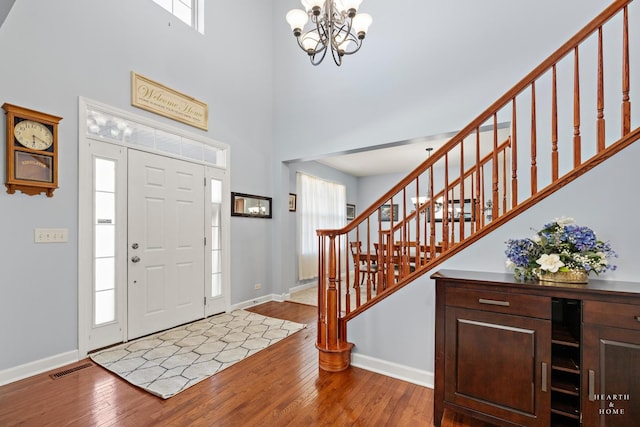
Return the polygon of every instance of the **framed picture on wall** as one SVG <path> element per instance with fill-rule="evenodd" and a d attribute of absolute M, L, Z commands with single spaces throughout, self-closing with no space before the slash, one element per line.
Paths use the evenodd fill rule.
<path fill-rule="evenodd" d="M 352 220 L 355 218 L 356 214 L 356 208 L 355 204 L 347 204 L 346 207 L 346 219 L 348 220 Z"/>
<path fill-rule="evenodd" d="M 231 195 L 231 216 L 235 216 L 259 218 L 272 218 L 271 206 L 272 202 L 272 198 L 268 197 L 232 192 Z"/>
<path fill-rule="evenodd" d="M 435 222 L 442 222 L 446 215 L 446 217 L 448 222 L 460 222 L 463 217 L 465 222 L 471 222 L 475 220 L 473 208 L 474 208 L 474 199 L 464 199 L 462 205 L 458 199 L 448 200 L 449 206 L 445 209 L 442 203 L 435 203 L 435 208 L 434 212 Z M 427 215 L 427 222 L 431 218 L 428 207 L 426 211 Z"/>
<path fill-rule="evenodd" d="M 290 193 L 289 194 L 289 211 L 291 212 L 295 212 L 296 210 L 297 197 L 296 194 Z"/>
<path fill-rule="evenodd" d="M 380 220 L 383 221 L 390 221 L 391 219 L 391 215 L 392 217 L 393 215 L 394 221 L 398 219 L 399 215 L 399 205 L 397 204 L 393 204 L 393 208 L 390 204 L 384 204 L 380 209 Z"/>

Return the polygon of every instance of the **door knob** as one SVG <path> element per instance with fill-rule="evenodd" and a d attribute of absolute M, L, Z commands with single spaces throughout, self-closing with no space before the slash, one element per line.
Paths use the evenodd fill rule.
<path fill-rule="evenodd" d="M 140 257 L 137 256 L 133 256 L 131 259 L 132 262 L 134 263 L 138 263 L 140 261 Z"/>

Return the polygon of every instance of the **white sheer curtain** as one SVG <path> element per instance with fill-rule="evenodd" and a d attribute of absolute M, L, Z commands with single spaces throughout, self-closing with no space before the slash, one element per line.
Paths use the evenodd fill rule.
<path fill-rule="evenodd" d="M 335 229 L 344 227 L 346 223 L 346 186 L 324 180 L 297 172 L 298 210 L 298 272 L 299 280 L 311 279 L 318 276 L 318 238 L 316 234 L 316 229 Z"/>

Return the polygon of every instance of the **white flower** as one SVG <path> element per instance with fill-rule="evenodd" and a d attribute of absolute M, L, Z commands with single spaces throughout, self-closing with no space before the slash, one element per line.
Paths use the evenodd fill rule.
<path fill-rule="evenodd" d="M 509 270 L 511 270 L 515 269 L 516 265 L 515 263 L 508 259 L 505 264 L 506 264 L 506 268 Z"/>
<path fill-rule="evenodd" d="M 557 272 L 559 268 L 565 265 L 560 259 L 560 256 L 557 254 L 543 254 L 535 261 L 541 266 L 540 269 L 548 271 L 552 273 Z"/>
<path fill-rule="evenodd" d="M 537 234 L 535 235 L 530 239 L 534 242 L 539 244 L 539 242 L 540 244 L 542 240 L 541 237 Z"/>
<path fill-rule="evenodd" d="M 568 217 L 560 217 L 562 218 L 557 218 L 553 221 L 555 222 L 561 227 L 563 227 L 567 225 L 574 224 L 575 222 L 574 218 Z"/>

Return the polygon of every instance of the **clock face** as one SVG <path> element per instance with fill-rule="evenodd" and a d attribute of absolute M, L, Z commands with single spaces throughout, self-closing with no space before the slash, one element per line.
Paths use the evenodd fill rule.
<path fill-rule="evenodd" d="M 37 150 L 47 150 L 53 143 L 53 135 L 50 129 L 44 124 L 30 120 L 24 120 L 17 123 L 14 128 L 14 134 L 17 141 L 26 148 Z"/>

